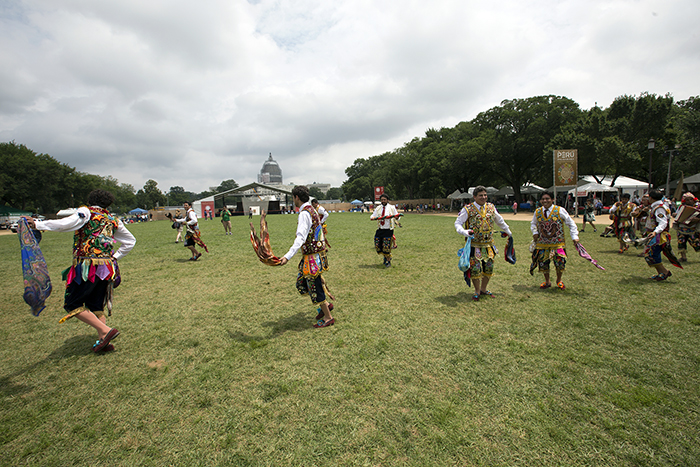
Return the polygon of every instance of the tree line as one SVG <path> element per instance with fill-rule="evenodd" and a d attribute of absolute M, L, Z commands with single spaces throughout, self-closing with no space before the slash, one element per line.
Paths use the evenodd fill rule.
<path fill-rule="evenodd" d="M 478 114 L 473 120 L 458 123 L 454 128 L 428 129 L 423 138 L 415 138 L 401 147 L 377 156 L 357 159 L 345 172 L 348 178 L 342 185 L 343 192 L 350 199 L 373 200 L 374 187 L 381 186 L 395 199 L 442 198 L 458 189 L 464 191 L 474 185 L 513 186 L 517 202 L 522 200 L 519 188 L 528 182 L 547 187 L 553 185 L 553 149 L 578 149 L 580 174 L 617 177 L 623 175 L 647 181 L 649 170 L 649 140 L 654 138 L 655 148 L 652 154 L 652 183 L 658 186 L 665 185 L 669 159 L 673 153 L 671 176 L 675 178 L 700 172 L 700 96 L 676 102 L 670 95 L 660 96 L 644 93 L 639 96 L 620 96 L 607 108 L 594 107 L 586 111 L 570 98 L 552 95 L 502 101 L 500 105 Z"/>
<path fill-rule="evenodd" d="M 12 141 L 0 143 L 0 202 L 6 205 L 43 215 L 52 215 L 61 209 L 83 205 L 87 202 L 88 195 L 92 190 L 101 189 L 113 192 L 116 201 L 111 208 L 114 212 L 125 213 L 135 208 L 152 209 L 158 206 L 178 205 L 238 187 L 237 183 L 231 179 L 222 181 L 220 185 L 200 193 L 190 192 L 179 186 L 172 187 L 166 192 L 159 190 L 156 180 L 148 180 L 141 189 L 137 190 L 130 184 L 120 183 L 114 178 L 85 173 L 58 161 L 47 154 L 38 154 L 25 146 Z"/>

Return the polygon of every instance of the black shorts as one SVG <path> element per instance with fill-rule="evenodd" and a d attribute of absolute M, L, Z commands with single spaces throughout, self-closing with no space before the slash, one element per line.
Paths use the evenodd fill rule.
<path fill-rule="evenodd" d="M 64 299 L 64 309 L 69 312 L 84 306 L 86 308 L 91 311 L 103 311 L 104 307 L 104 303 L 108 282 L 105 280 L 95 279 L 95 282 L 87 281 L 82 281 L 79 285 L 74 281 L 67 286 Z"/>

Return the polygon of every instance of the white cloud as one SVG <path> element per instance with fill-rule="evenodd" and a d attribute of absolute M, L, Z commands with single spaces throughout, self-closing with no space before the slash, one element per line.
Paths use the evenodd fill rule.
<path fill-rule="evenodd" d="M 565 95 L 587 108 L 597 103 L 606 107 L 619 94 L 672 93 L 678 100 L 699 94 L 695 83 L 700 67 L 700 39 L 693 22 L 700 12 L 700 4 L 686 0 L 503 1 L 493 2 L 454 0 L 419 1 L 319 0 L 258 0 L 152 1 L 18 0 L 0 5 L 0 59 L 5 66 L 0 71 L 0 140 L 14 140 L 86 172 L 112 176 L 139 189 L 147 179 L 156 179 L 163 190 L 176 185 L 198 192 L 232 177 L 240 183 L 253 181 L 270 151 L 279 163 L 287 180 L 297 183 L 324 182 L 340 185 L 351 162 L 392 150 L 431 127 L 452 126 L 508 99 L 545 94 Z"/>

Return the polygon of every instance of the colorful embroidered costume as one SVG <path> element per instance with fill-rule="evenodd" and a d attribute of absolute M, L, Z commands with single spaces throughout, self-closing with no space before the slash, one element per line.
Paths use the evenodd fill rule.
<path fill-rule="evenodd" d="M 371 216 L 369 220 L 377 220 L 378 227 L 375 233 L 374 240 L 375 249 L 377 253 L 384 256 L 384 265 L 389 266 L 392 259 L 392 249 L 394 241 L 394 229 L 396 222 L 396 217 L 392 217 L 387 219 L 384 217 L 398 216 L 399 214 L 395 206 L 387 203 L 386 205 L 382 204 L 378 205 Z"/>
<path fill-rule="evenodd" d="M 482 206 L 474 202 L 464 207 L 460 212 L 455 222 L 455 230 L 466 237 L 468 235 L 467 230 L 473 231 L 473 236 L 471 240 L 470 261 L 470 268 L 464 272 L 464 278 L 469 286 L 471 279 L 479 279 L 483 276 L 490 278 L 493 274 L 493 260 L 498 252 L 493 240 L 494 226 L 497 226 L 511 236 L 511 232 L 508 226 L 493 204 L 487 202 Z"/>
<path fill-rule="evenodd" d="M 662 200 L 660 200 L 653 203 L 650 208 L 650 213 L 647 219 L 645 227 L 648 234 L 653 233 L 654 237 L 647 243 L 644 253 L 645 260 L 650 267 L 661 263 L 661 252 L 672 262 L 676 259 L 672 254 L 671 243 L 671 237 L 669 231 L 670 210 L 666 206 Z"/>
<path fill-rule="evenodd" d="M 198 226 L 198 220 L 194 210 L 190 207 L 186 214 L 186 218 L 175 220 L 186 225 L 186 229 L 184 246 L 187 247 L 193 246 L 196 244 L 203 248 L 208 254 L 208 248 L 201 239 L 201 235 Z"/>
<path fill-rule="evenodd" d="M 21 247 L 21 253 L 24 282 L 25 289 L 23 297 L 25 301 L 31 307 L 33 316 L 38 316 L 45 307 L 45 300 L 51 295 L 52 287 L 47 266 L 35 235 L 28 225 L 26 219 L 23 218 L 18 221 L 18 234 Z"/>
<path fill-rule="evenodd" d="M 61 323 L 86 309 L 91 311 L 98 317 L 103 316 L 105 306 L 111 316 L 112 302 L 112 289 L 118 286 L 121 281 L 117 260 L 126 255 L 135 245 L 136 240 L 120 221 L 115 218 L 105 209 L 96 206 L 79 208 L 75 214 L 61 220 L 36 221 L 36 227 L 40 230 L 63 231 L 75 231 L 73 246 L 73 261 L 71 267 L 62 272 L 66 285 L 64 308 L 69 314 L 60 320 Z M 122 244 L 116 253 L 112 253 L 115 241 Z"/>
<path fill-rule="evenodd" d="M 555 269 L 561 272 L 565 270 L 567 257 L 565 247 L 564 224 L 566 224 L 573 240 L 578 240 L 578 228 L 566 210 L 552 204 L 548 212 L 544 207 L 540 207 L 535 211 L 531 224 L 531 232 L 538 235 L 532 255 L 532 262 L 530 268 L 531 275 L 536 267 L 542 273 L 550 270 L 550 261 L 554 262 Z"/>
<path fill-rule="evenodd" d="M 614 234 L 618 239 L 622 240 L 625 234 L 628 234 L 630 238 L 635 238 L 632 219 L 632 214 L 637 206 L 633 203 L 629 202 L 624 203 L 621 201 L 617 201 L 610 210 L 610 214 L 613 219 Z"/>
<path fill-rule="evenodd" d="M 700 233 L 698 230 L 700 224 L 696 223 L 674 222 L 673 226 L 677 231 L 677 246 L 683 258 L 686 258 L 687 245 L 690 244 L 696 252 L 700 252 Z M 700 202 L 696 201 L 694 197 L 686 202 L 684 197 L 684 201 L 683 205 L 693 207 L 695 211 L 700 212 Z"/>
<path fill-rule="evenodd" d="M 289 261 L 300 248 L 303 256 L 299 263 L 296 287 L 301 295 L 309 295 L 313 304 L 317 306 L 327 301 L 327 297 L 333 298 L 328 292 L 326 284 L 322 274 L 329 269 L 326 251 L 325 237 L 319 215 L 309 202 L 300 205 L 298 224 L 295 242 L 285 256 Z"/>

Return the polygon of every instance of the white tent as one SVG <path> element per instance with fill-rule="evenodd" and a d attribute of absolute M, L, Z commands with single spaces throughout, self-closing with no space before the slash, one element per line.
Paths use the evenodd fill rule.
<path fill-rule="evenodd" d="M 648 189 L 648 182 L 638 180 L 624 176 L 618 176 L 612 186 L 622 191 L 622 193 L 626 193 L 633 195 L 637 192 L 640 196 Z M 611 186 L 612 177 L 610 176 L 604 176 L 601 181 L 601 185 Z M 585 175 L 580 177 L 590 183 L 597 183 L 595 179 L 592 175 Z M 600 176 L 597 178 L 601 179 Z"/>
<path fill-rule="evenodd" d="M 610 192 L 617 192 L 618 190 L 612 187 L 600 184 L 594 182 L 585 184 L 573 189 L 569 190 L 568 193 L 577 197 L 586 197 L 589 193 Z"/>

